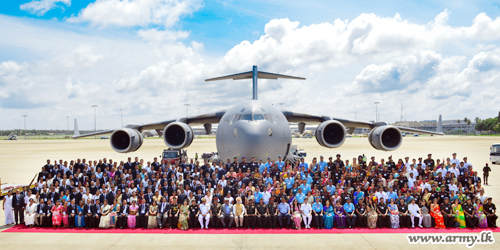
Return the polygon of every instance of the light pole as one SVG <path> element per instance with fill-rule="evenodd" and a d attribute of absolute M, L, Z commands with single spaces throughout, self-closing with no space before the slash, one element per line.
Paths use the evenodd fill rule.
<path fill-rule="evenodd" d="M 285 104 L 283 103 L 279 103 L 279 104 L 282 110 L 282 106 Z"/>
<path fill-rule="evenodd" d="M 376 107 L 376 111 L 375 122 L 379 121 L 378 120 L 378 104 L 380 104 L 380 102 L 374 102 L 374 103 Z"/>
<path fill-rule="evenodd" d="M 67 120 L 67 135 L 69 138 L 69 116 L 66 116 Z"/>
<path fill-rule="evenodd" d="M 191 104 L 184 104 L 186 107 L 186 118 L 188 118 L 188 109 L 190 105 Z"/>
<path fill-rule="evenodd" d="M 198 124 L 198 138 L 200 134 L 200 128 Z M 195 108 L 197 109 L 197 113 L 199 117 L 199 113 L 200 107 Z"/>
<path fill-rule="evenodd" d="M 22 115 L 22 116 L 24 119 L 24 127 L 25 141 L 27 139 L 26 132 L 26 119 L 27 115 Z"/>
<path fill-rule="evenodd" d="M 354 111 L 355 116 L 355 120 L 357 120 L 357 115 L 358 111 Z"/>
<path fill-rule="evenodd" d="M 94 129 L 96 132 L 96 107 L 97 109 L 98 105 L 92 105 L 92 106 L 94 109 Z"/>
<path fill-rule="evenodd" d="M 121 127 L 123 127 L 123 122 L 122 113 L 123 109 L 120 109 L 121 115 Z"/>

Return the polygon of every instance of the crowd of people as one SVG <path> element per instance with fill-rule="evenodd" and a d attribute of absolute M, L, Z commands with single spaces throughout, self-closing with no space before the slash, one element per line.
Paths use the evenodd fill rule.
<path fill-rule="evenodd" d="M 152 163 L 137 159 L 119 163 L 111 160 L 88 161 L 79 159 L 75 161 L 47 161 L 39 173 L 33 188 L 26 187 L 23 191 L 10 192 L 4 199 L 3 206 L 7 224 L 24 224 L 29 227 L 132 228 L 178 228 L 184 230 L 190 228 L 283 228 L 308 229 L 312 227 L 321 229 L 342 228 L 411 228 L 416 227 L 457 228 L 496 227 L 496 209 L 491 197 L 486 195 L 483 186 L 487 184 L 490 168 L 485 164 L 482 181 L 465 156 L 461 162 L 454 153 L 451 158 L 433 160 L 430 153 L 426 159 L 399 159 L 396 163 L 390 156 L 377 162 L 375 158 L 367 159 L 364 155 L 344 161 L 338 153 L 334 159 L 314 158 L 308 165 L 303 158 L 297 163 L 284 162 L 280 156 L 276 161 L 241 157 L 225 162 L 200 162 L 193 160 L 163 164 L 155 157 Z"/>

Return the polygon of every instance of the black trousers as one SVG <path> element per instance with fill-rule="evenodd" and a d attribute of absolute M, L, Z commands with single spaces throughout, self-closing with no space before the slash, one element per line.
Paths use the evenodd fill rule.
<path fill-rule="evenodd" d="M 357 215 L 357 221 L 358 225 L 362 228 L 366 228 L 367 226 L 367 218 L 366 214 L 364 215 L 357 214 L 356 217 Z"/>
<path fill-rule="evenodd" d="M 386 215 L 385 217 L 381 215 L 379 215 L 378 218 L 377 223 L 379 228 L 388 227 L 386 228 L 390 227 L 390 215 Z"/>
<path fill-rule="evenodd" d="M 454 226 L 454 221 L 455 217 L 454 216 L 450 216 L 446 214 L 443 213 L 443 217 L 444 223 L 447 229 L 448 228 L 453 228 Z"/>
<path fill-rule="evenodd" d="M 411 219 L 409 215 L 401 215 L 399 216 L 400 228 L 406 227 L 411 228 Z"/>
<path fill-rule="evenodd" d="M 136 219 L 137 219 L 136 227 L 139 228 L 147 228 L 148 216 L 147 214 L 143 215 L 138 215 Z"/>
<path fill-rule="evenodd" d="M 254 228 L 255 230 L 255 226 L 257 217 L 254 215 L 249 215 L 245 217 L 245 222 L 247 223 L 247 227 L 250 228 Z"/>
<path fill-rule="evenodd" d="M 314 225 L 318 228 L 322 228 L 324 227 L 324 223 L 323 216 L 319 214 L 315 215 L 313 212 L 313 219 Z"/>
<path fill-rule="evenodd" d="M 199 228 L 199 226 L 198 217 L 193 214 L 190 214 L 188 220 L 189 228 Z"/>
<path fill-rule="evenodd" d="M 20 224 L 22 224 L 24 223 L 24 210 L 21 208 L 14 208 L 14 212 L 15 222 L 17 225 L 19 221 Z"/>
<path fill-rule="evenodd" d="M 268 223 L 268 216 L 267 216 L 262 215 L 257 217 L 258 224 L 260 228 L 266 228 Z"/>
<path fill-rule="evenodd" d="M 271 215 L 269 216 L 268 217 L 268 227 L 271 228 L 275 229 L 277 227 L 278 221 L 277 223 L 278 217 L 277 215 Z"/>
<path fill-rule="evenodd" d="M 496 221 L 498 217 L 497 215 L 492 215 L 494 216 L 487 216 L 488 226 L 491 227 L 496 227 Z"/>
<path fill-rule="evenodd" d="M 117 218 L 116 228 L 127 228 L 127 223 L 128 217 L 126 214 L 125 216 L 119 215 Z"/>
<path fill-rule="evenodd" d="M 86 214 L 84 218 L 85 226 L 88 229 L 94 228 L 92 226 L 92 214 L 87 214 L 87 216 Z"/>
<path fill-rule="evenodd" d="M 52 225 L 52 214 L 51 214 L 47 216 L 46 216 L 44 220 L 44 222 L 43 222 L 45 227 L 52 227 L 53 223 Z M 75 223 L 75 219 L 73 219 L 73 224 Z"/>
<path fill-rule="evenodd" d="M 169 222 L 170 228 L 176 228 L 177 226 L 179 217 L 177 216 L 171 215 L 173 216 L 169 217 Z"/>
<path fill-rule="evenodd" d="M 228 214 L 224 214 L 226 215 L 222 215 L 222 217 L 220 219 L 221 222 L 223 227 L 226 227 L 231 228 L 234 222 L 234 217 L 233 217 Z"/>
<path fill-rule="evenodd" d="M 469 227 L 475 227 L 477 226 L 479 221 L 477 217 L 475 216 L 473 216 L 465 215 L 466 225 Z"/>
<path fill-rule="evenodd" d="M 220 226 L 220 222 L 219 217 L 216 213 L 215 215 L 212 214 L 210 219 L 209 226 L 212 228 L 219 228 Z"/>
<path fill-rule="evenodd" d="M 283 218 L 285 218 L 285 227 L 288 227 L 290 223 L 291 217 L 291 215 L 287 214 L 278 214 L 278 219 L 280 227 L 283 228 Z"/>
<path fill-rule="evenodd" d="M 76 223 L 75 219 L 76 213 L 75 216 L 72 216 L 70 213 L 68 216 L 68 223 L 70 228 L 75 228 L 75 221 Z"/>
<path fill-rule="evenodd" d="M 100 222 L 100 217 L 102 217 L 98 214 L 94 215 L 92 217 L 92 228 L 96 228 L 98 227 Z"/>
<path fill-rule="evenodd" d="M 346 218 L 347 223 L 346 227 L 347 226 L 355 227 L 356 219 L 356 215 L 354 215 L 351 217 L 347 215 Z"/>

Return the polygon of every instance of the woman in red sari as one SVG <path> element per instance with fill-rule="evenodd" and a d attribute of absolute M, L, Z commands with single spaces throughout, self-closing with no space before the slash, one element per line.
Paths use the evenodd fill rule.
<path fill-rule="evenodd" d="M 61 225 L 62 219 L 62 206 L 61 206 L 59 201 L 57 199 L 56 203 L 51 210 L 52 214 L 52 223 L 54 227 L 59 226 Z"/>
<path fill-rule="evenodd" d="M 68 228 L 69 226 L 67 210 L 67 201 L 64 201 L 64 204 L 61 210 L 63 224 L 65 228 Z"/>
<path fill-rule="evenodd" d="M 434 198 L 433 203 L 430 207 L 430 214 L 434 219 L 435 220 L 436 228 L 441 229 L 446 228 L 445 224 L 444 226 L 444 221 L 443 216 L 440 210 L 440 206 L 438 204 L 438 200 Z"/>

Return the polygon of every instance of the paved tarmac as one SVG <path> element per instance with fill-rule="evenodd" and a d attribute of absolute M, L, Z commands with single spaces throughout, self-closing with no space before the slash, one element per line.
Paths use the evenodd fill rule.
<path fill-rule="evenodd" d="M 409 245 L 405 234 L 321 234 L 309 235 L 305 234 L 261 235 L 214 235 L 136 234 L 51 234 L 29 233 L 0 233 L 0 249 L 84 249 L 165 249 L 166 247 L 174 249 L 198 249 L 202 247 L 206 249 L 318 249 L 347 248 L 354 249 L 414 249 L 431 248 L 448 249 L 467 248 L 462 245 Z M 51 160 L 85 158 L 89 160 L 97 160 L 105 157 L 118 161 L 125 161 L 127 157 L 138 157 L 148 161 L 161 154 L 165 146 L 161 139 L 147 139 L 139 151 L 127 155 L 114 152 L 109 145 L 109 140 L 36 140 L 0 141 L 0 177 L 3 183 L 14 183 L 27 184 L 41 168 L 47 159 Z M 479 137 L 445 136 L 443 137 L 412 137 L 404 138 L 401 148 L 392 152 L 377 151 L 370 146 L 366 138 L 348 138 L 342 147 L 335 149 L 329 149 L 319 146 L 315 139 L 293 139 L 293 143 L 307 151 L 306 161 L 310 162 L 313 157 L 322 155 L 326 158 L 341 153 L 343 159 L 350 159 L 364 153 L 368 157 L 375 156 L 377 160 L 393 155 L 394 160 L 408 156 L 412 158 L 425 157 L 429 153 L 433 153 L 433 159 L 450 157 L 454 151 L 461 160 L 466 155 L 481 177 L 483 165 L 489 161 L 489 149 L 492 143 L 500 143 L 500 137 Z M 499 205 L 500 189 L 498 184 L 500 179 L 499 165 L 490 165 L 493 171 L 490 175 L 489 186 L 485 186 L 486 194 L 494 198 L 493 202 Z M 203 152 L 216 151 L 215 139 L 196 139 L 188 149 L 188 156 L 193 158 L 196 151 L 200 157 Z M 500 242 L 496 241 L 493 245 L 476 245 L 475 249 L 499 249 Z M 4 220 L 4 214 L 0 212 L 0 225 Z M 495 239 L 500 240 L 500 233 L 494 233 Z M 3 226 L 0 230 L 7 228 Z"/>

